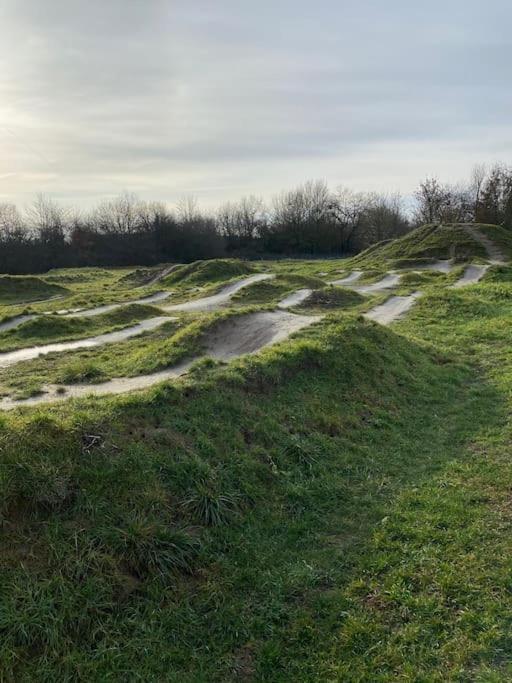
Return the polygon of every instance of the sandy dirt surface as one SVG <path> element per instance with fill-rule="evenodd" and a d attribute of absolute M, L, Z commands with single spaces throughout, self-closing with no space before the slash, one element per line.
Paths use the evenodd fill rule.
<path fill-rule="evenodd" d="M 117 343 L 151 330 L 158 328 L 163 324 L 173 319 L 169 317 L 154 317 L 146 320 L 124 329 L 80 340 L 68 342 L 62 342 L 25 348 L 10 352 L 0 353 L 0 367 L 5 368 L 13 365 L 19 362 L 30 360 L 51 353 L 57 353 L 86 348 L 93 348 L 107 344 Z"/>
<path fill-rule="evenodd" d="M 354 283 L 360 279 L 363 274 L 363 271 L 354 271 L 347 276 L 343 278 L 332 281 L 331 280 L 328 284 L 340 286 L 345 286 Z"/>
<path fill-rule="evenodd" d="M 471 264 L 466 267 L 462 276 L 459 280 L 452 285 L 452 288 L 460 288 L 469 285 L 474 284 L 480 281 L 490 267 L 490 265 L 485 265 Z"/>
<path fill-rule="evenodd" d="M 204 357 L 211 357 L 225 362 L 244 355 L 254 353 L 263 348 L 284 340 L 295 332 L 320 320 L 319 316 L 294 315 L 285 311 L 267 311 L 237 317 L 225 321 L 209 334 L 206 340 Z M 118 378 L 99 384 L 48 385 L 44 387 L 44 393 L 19 402 L 6 396 L 0 400 L 0 410 L 8 410 L 22 406 L 31 406 L 62 401 L 72 398 L 96 395 L 118 394 L 151 387 L 166 380 L 176 378 L 186 373 L 197 358 L 165 370 L 150 374 L 129 378 Z"/>
<path fill-rule="evenodd" d="M 228 303 L 234 294 L 243 288 L 249 285 L 257 282 L 275 277 L 273 274 L 257 274 L 226 286 L 221 291 L 214 295 L 207 297 L 197 299 L 179 304 L 171 305 L 167 305 L 161 308 L 167 311 L 180 311 L 184 312 L 203 311 L 212 311 Z"/>
<path fill-rule="evenodd" d="M 292 314 L 285 311 L 266 311 L 232 318 L 216 328 L 209 336 L 206 345 L 206 356 L 221 360 L 227 360 L 257 351 L 262 348 L 281 341 L 287 338 L 295 332 L 321 319 L 319 316 L 309 316 Z"/>
<path fill-rule="evenodd" d="M 288 295 L 283 299 L 279 302 L 278 307 L 281 309 L 287 309 L 299 305 L 309 298 L 312 293 L 312 289 L 300 289 Z"/>
<path fill-rule="evenodd" d="M 380 280 L 374 283 L 366 285 L 356 285 L 351 288 L 362 294 L 369 294 L 384 291 L 392 288 L 398 285 L 400 281 L 401 275 L 393 272 L 389 272 Z"/>
<path fill-rule="evenodd" d="M 384 303 L 372 309 L 363 316 L 369 319 L 384 325 L 388 325 L 395 321 L 405 314 L 414 304 L 416 300 L 423 294 L 419 290 L 408 296 L 395 296 L 391 297 Z"/>

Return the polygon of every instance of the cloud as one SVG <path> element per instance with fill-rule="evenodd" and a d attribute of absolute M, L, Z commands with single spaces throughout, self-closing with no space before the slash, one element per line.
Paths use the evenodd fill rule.
<path fill-rule="evenodd" d="M 258 3 L 164 0 L 63 1 L 5 0 L 0 8 L 0 38 L 2 66 L 0 73 L 0 173 L 2 194 L 22 202 L 40 189 L 68 201 L 86 204 L 126 188 L 148 198 L 173 200 L 186 190 L 212 203 L 250 192 L 267 195 L 312 176 L 372 189 L 409 191 L 422 175 L 435 171 L 453 181 L 473 163 L 507 157 L 512 151 L 511 94 L 509 84 L 510 23 L 512 8 L 506 0 L 493 0 L 485 6 L 473 0 L 416 4 L 398 0 L 384 3 L 373 0 L 347 1 L 262 0 Z"/>

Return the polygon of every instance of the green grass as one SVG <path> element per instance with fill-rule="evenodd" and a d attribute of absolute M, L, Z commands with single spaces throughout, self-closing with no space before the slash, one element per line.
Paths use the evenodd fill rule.
<path fill-rule="evenodd" d="M 320 288 L 325 286 L 324 281 L 319 278 L 309 276 L 292 274 L 277 274 L 275 278 L 254 283 L 238 291 L 233 298 L 233 302 L 243 304 L 276 303 L 290 293 L 298 289 L 305 288 Z"/>
<path fill-rule="evenodd" d="M 213 259 L 208 261 L 199 261 L 179 267 L 175 270 L 162 281 L 163 285 L 170 286 L 178 284 L 192 286 L 197 286 L 219 282 L 223 282 L 236 277 L 253 274 L 256 270 L 248 262 L 235 259 Z"/>
<path fill-rule="evenodd" d="M 458 262 L 470 260 L 475 257 L 486 258 L 486 253 L 484 247 L 472 237 L 463 226 L 453 225 L 440 226 L 426 225 L 413 231 L 401 238 L 372 247 L 351 260 L 351 264 L 357 267 L 370 268 L 384 264 L 390 267 L 413 267 L 420 264 L 426 263 L 430 260 L 445 259 L 453 259 Z"/>
<path fill-rule="evenodd" d="M 28 303 L 40 300 L 48 299 L 52 297 L 63 296 L 68 293 L 66 288 L 42 279 L 38 277 L 28 276 L 18 276 L 2 275 L 0 278 L 0 305 L 8 305 Z"/>
<path fill-rule="evenodd" d="M 369 299 L 356 292 L 345 288 L 333 286 L 329 286 L 314 290 L 310 296 L 301 304 L 300 308 L 314 309 L 324 313 L 327 310 L 342 310 L 360 306 L 366 309 Z"/>
<path fill-rule="evenodd" d="M 512 467 L 510 463 L 512 374 L 512 285 L 509 266 L 498 266 L 475 286 L 457 290 L 446 288 L 457 274 L 405 274 L 405 285 L 425 292 L 405 318 L 389 330 L 358 318 L 360 296 L 340 288 L 317 288 L 318 305 L 330 310 L 321 323 L 301 332 L 298 338 L 228 365 L 202 360 L 188 378 L 133 395 L 76 401 L 0 415 L 0 673 L 4 680 L 167 681 L 185 683 L 225 681 L 369 681 L 510 681 L 512 677 L 511 600 L 512 552 Z M 202 335 L 225 316 L 244 314 L 244 309 L 233 308 L 207 317 L 186 317 L 141 339 L 124 342 L 115 359 L 111 349 L 64 359 L 70 377 L 116 369 L 157 366 L 201 346 Z M 15 373 L 40 378 L 58 371 L 51 358 L 17 366 Z M 261 264 L 279 275 L 311 276 L 319 264 Z M 370 265 L 376 272 L 386 270 L 388 255 Z M 274 301 L 267 289 L 258 301 Z"/>
<path fill-rule="evenodd" d="M 132 304 L 116 310 L 92 317 L 76 317 L 71 318 L 54 315 L 41 316 L 25 322 L 17 328 L 0 334 L 0 352 L 29 347 L 56 341 L 68 341 L 90 337 L 120 329 L 145 319 L 161 315 L 160 311 L 152 306 Z"/>

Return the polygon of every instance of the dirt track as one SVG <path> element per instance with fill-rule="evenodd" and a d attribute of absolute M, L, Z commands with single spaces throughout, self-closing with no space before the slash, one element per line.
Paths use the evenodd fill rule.
<path fill-rule="evenodd" d="M 360 279 L 363 275 L 363 271 L 354 271 L 347 276 L 343 278 L 328 282 L 330 284 L 340 286 L 344 286 L 352 284 Z"/>
<path fill-rule="evenodd" d="M 144 332 L 152 330 L 173 319 L 169 317 L 154 317 L 146 320 L 124 329 L 84 339 L 67 342 L 62 342 L 26 348 L 4 353 L 0 353 L 0 368 L 8 367 L 20 362 L 30 360 L 51 353 L 57 353 L 86 348 L 93 348 L 107 344 L 117 343 L 138 335 Z"/>
<path fill-rule="evenodd" d="M 364 317 L 384 325 L 388 325 L 397 320 L 402 316 L 413 306 L 415 302 L 422 294 L 419 290 L 408 296 L 396 296 L 390 297 L 387 301 L 380 305 L 375 307 L 365 314 Z"/>
<path fill-rule="evenodd" d="M 299 305 L 305 301 L 310 297 L 312 293 L 312 289 L 300 289 L 286 296 L 277 306 L 281 309 L 287 309 Z"/>
<path fill-rule="evenodd" d="M 485 274 L 490 267 L 490 265 L 486 265 L 470 264 L 465 269 L 463 274 L 459 280 L 452 285 L 452 288 L 460 288 L 469 285 L 477 283 Z"/>
<path fill-rule="evenodd" d="M 254 283 L 275 277 L 273 274 L 257 274 L 226 286 L 221 291 L 214 295 L 207 297 L 197 299 L 179 304 L 171 305 L 167 305 L 161 308 L 167 311 L 180 311 L 184 312 L 201 311 L 209 311 L 214 310 L 222 306 L 228 302 L 236 292 L 249 285 Z"/>
<path fill-rule="evenodd" d="M 202 357 L 210 357 L 224 362 L 244 355 L 253 353 L 265 347 L 282 341 L 295 332 L 318 321 L 321 317 L 296 315 L 283 311 L 267 311 L 234 317 L 225 321 L 209 334 L 205 341 L 205 353 Z M 44 394 L 21 401 L 16 401 L 7 397 L 0 400 L 0 410 L 9 410 L 17 407 L 38 405 L 57 402 L 73 398 L 95 395 L 119 394 L 139 389 L 144 389 L 169 379 L 178 377 L 186 373 L 197 358 L 162 371 L 131 378 L 118 378 L 99 384 L 48 385 L 44 387 Z"/>
<path fill-rule="evenodd" d="M 74 318 L 75 317 L 92 317 L 116 310 L 122 307 L 135 304 L 144 305 L 157 303 L 167 299 L 171 296 L 171 292 L 165 291 L 134 300 L 117 303 L 103 305 L 89 309 L 78 309 L 57 311 L 58 314 L 64 317 Z"/>

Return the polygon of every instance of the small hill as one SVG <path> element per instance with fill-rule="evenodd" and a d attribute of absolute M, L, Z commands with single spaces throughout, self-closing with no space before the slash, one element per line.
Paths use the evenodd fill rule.
<path fill-rule="evenodd" d="M 119 279 L 118 284 L 122 286 L 135 287 L 143 286 L 148 284 L 160 273 L 162 269 L 158 267 L 154 267 L 152 268 L 137 268 L 127 274 L 124 275 Z"/>
<path fill-rule="evenodd" d="M 7 305 L 11 304 L 28 303 L 47 299 L 58 296 L 63 296 L 69 293 L 67 289 L 61 286 L 47 282 L 39 277 L 25 276 L 14 276 L 4 275 L 0 277 L 0 304 Z"/>
<path fill-rule="evenodd" d="M 460 224 L 450 225 L 426 225 L 412 231 L 403 237 L 392 241 L 387 241 L 371 247 L 356 257 L 353 263 L 366 268 L 374 266 L 383 262 L 390 267 L 402 267 L 418 265 L 436 260 L 451 259 L 457 262 L 467 261 L 475 257 L 486 259 L 487 255 L 484 246 L 471 235 L 467 226 Z M 491 226 L 481 226 L 477 225 L 472 227 L 487 229 Z M 501 229 L 493 225 L 493 229 L 498 233 Z"/>
<path fill-rule="evenodd" d="M 234 295 L 233 301 L 240 303 L 249 304 L 267 303 L 278 300 L 293 290 L 306 287 L 312 289 L 317 289 L 325 286 L 325 284 L 321 279 L 313 277 L 291 274 L 278 275 L 273 279 L 256 282 L 242 289 Z"/>
<path fill-rule="evenodd" d="M 213 259 L 205 261 L 198 261 L 179 267 L 163 280 L 161 284 L 169 286 L 179 284 L 196 285 L 201 285 L 229 280 L 232 278 L 253 274 L 256 270 L 247 262 L 236 259 Z"/>
<path fill-rule="evenodd" d="M 347 308 L 354 307 L 364 302 L 366 298 L 355 291 L 346 288 L 330 286 L 315 290 L 301 305 L 305 308 L 332 309 Z"/>

